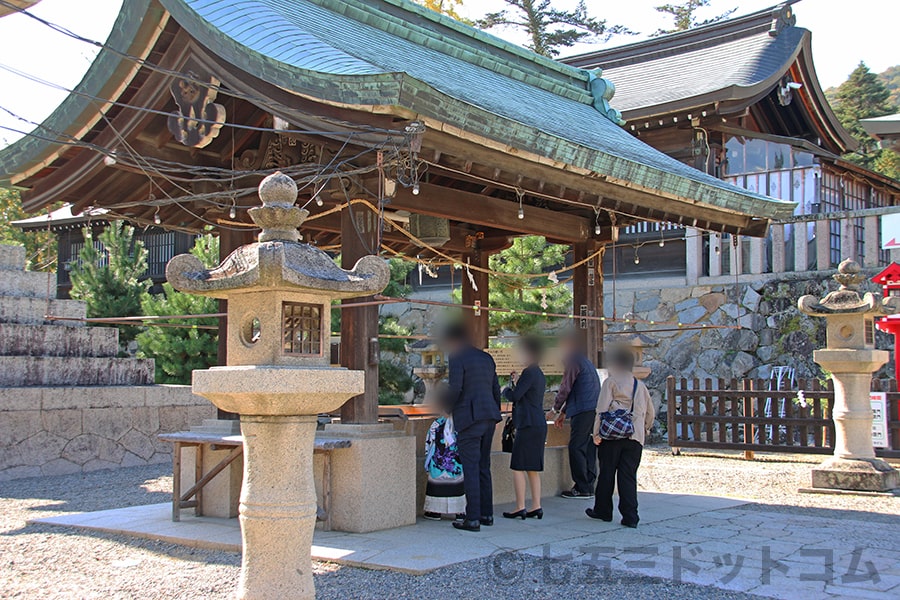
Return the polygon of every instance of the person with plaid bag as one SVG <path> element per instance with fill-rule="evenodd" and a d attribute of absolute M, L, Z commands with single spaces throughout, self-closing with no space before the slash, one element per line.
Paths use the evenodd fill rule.
<path fill-rule="evenodd" d="M 622 517 L 621 524 L 627 527 L 636 528 L 639 521 L 637 493 L 637 471 L 640 463 L 645 435 L 651 428 L 656 415 L 648 388 L 633 375 L 634 357 L 630 349 L 620 346 L 611 350 L 609 354 L 609 376 L 602 384 L 593 431 L 593 438 L 599 458 L 599 471 L 593 507 L 585 510 L 589 517 L 609 522 L 613 519 L 613 491 L 617 481 L 619 496 L 619 511 Z"/>

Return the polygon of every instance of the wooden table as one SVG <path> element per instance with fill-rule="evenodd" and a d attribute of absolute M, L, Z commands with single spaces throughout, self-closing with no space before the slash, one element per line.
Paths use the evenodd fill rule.
<path fill-rule="evenodd" d="M 186 508 L 195 508 L 197 516 L 202 515 L 202 490 L 209 482 L 243 453 L 243 439 L 241 435 L 221 435 L 192 432 L 163 433 L 157 436 L 161 440 L 173 443 L 173 495 L 172 520 L 176 522 L 180 520 L 180 510 Z M 324 521 L 325 530 L 331 530 L 331 477 L 332 473 L 331 452 L 337 449 L 350 447 L 352 442 L 348 439 L 326 438 L 316 437 L 314 444 L 314 454 L 323 454 L 322 507 L 325 514 Z M 185 492 L 181 491 L 182 451 L 184 447 L 192 447 L 196 448 L 195 463 L 195 483 Z M 213 450 L 231 449 L 228 455 L 204 474 L 202 457 L 203 449 L 207 444 Z"/>

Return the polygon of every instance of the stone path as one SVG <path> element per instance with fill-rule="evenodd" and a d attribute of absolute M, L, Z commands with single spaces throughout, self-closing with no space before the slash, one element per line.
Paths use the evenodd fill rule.
<path fill-rule="evenodd" d="M 636 531 L 615 524 L 589 520 L 582 513 L 588 503 L 557 498 L 545 501 L 546 517 L 541 521 L 508 521 L 499 518 L 495 526 L 474 534 L 452 530 L 448 522 L 420 521 L 416 526 L 366 534 L 317 532 L 313 554 L 317 558 L 343 564 L 420 574 L 452 564 L 487 558 L 491 577 L 500 584 L 512 584 L 527 576 L 542 585 L 583 583 L 631 574 L 646 575 L 784 599 L 827 598 L 884 598 L 900 595 L 900 519 L 869 518 L 868 513 L 823 509 L 770 507 L 727 498 L 646 492 L 641 494 L 642 523 Z M 186 510 L 181 523 L 170 522 L 170 504 L 153 505 L 47 518 L 36 522 L 145 537 L 210 549 L 237 550 L 240 542 L 237 521 L 188 517 Z M 535 573 L 526 568 L 533 557 L 554 559 L 554 568 Z"/>

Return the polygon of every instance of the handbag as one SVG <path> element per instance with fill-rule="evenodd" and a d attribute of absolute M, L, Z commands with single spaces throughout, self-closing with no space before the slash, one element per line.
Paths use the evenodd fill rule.
<path fill-rule="evenodd" d="M 621 409 L 603 412 L 600 416 L 599 435 L 602 440 L 618 440 L 630 438 L 635 432 L 633 420 L 633 409 L 638 383 L 637 378 L 634 378 L 634 382 L 631 400 L 632 400 L 630 410 Z"/>
<path fill-rule="evenodd" d="M 510 453 L 512 452 L 516 431 L 511 417 L 507 417 L 504 426 L 501 437 L 501 450 L 505 453 Z"/>

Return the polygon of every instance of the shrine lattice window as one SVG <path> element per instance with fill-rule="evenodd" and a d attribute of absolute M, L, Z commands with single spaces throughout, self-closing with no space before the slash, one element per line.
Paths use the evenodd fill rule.
<path fill-rule="evenodd" d="M 287 354 L 318 355 L 322 354 L 322 306 L 317 304 L 289 302 L 283 302 L 283 352 Z"/>

